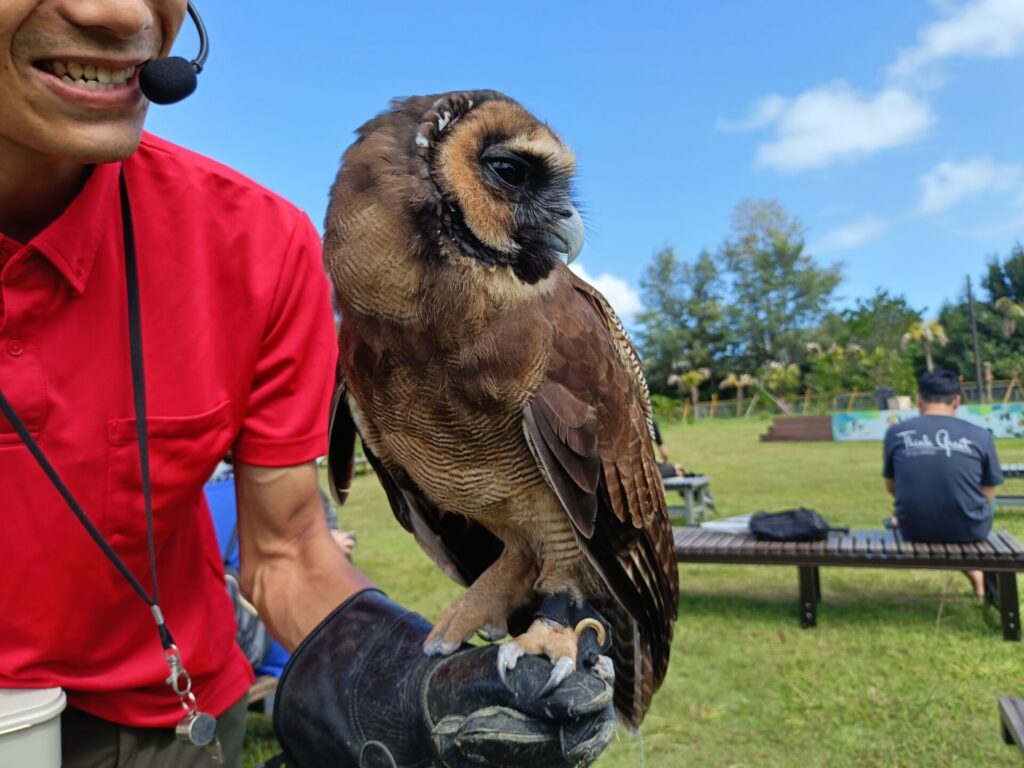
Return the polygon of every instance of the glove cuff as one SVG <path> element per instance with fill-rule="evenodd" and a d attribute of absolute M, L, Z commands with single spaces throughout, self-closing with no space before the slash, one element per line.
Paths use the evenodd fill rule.
<path fill-rule="evenodd" d="M 297 648 L 282 673 L 274 706 L 274 729 L 291 766 L 419 766 L 432 765 L 423 753 L 420 688 L 427 660 L 420 647 L 431 626 L 424 618 L 393 602 L 376 588 L 359 591 L 335 609 Z"/>

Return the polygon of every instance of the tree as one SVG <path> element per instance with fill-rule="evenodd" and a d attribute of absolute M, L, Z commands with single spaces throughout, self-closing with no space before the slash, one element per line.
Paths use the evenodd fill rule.
<path fill-rule="evenodd" d="M 921 320 L 921 312 L 912 308 L 903 295 L 891 295 L 885 290 L 876 287 L 875 294 L 867 299 L 858 298 L 854 308 L 830 314 L 823 323 L 821 331 L 816 334 L 826 341 L 844 346 L 852 342 L 858 344 L 867 350 L 874 350 L 879 347 L 891 351 L 899 347 L 902 336 L 912 324 Z"/>
<path fill-rule="evenodd" d="M 719 246 L 718 255 L 731 307 L 725 319 L 730 332 L 731 351 L 742 367 L 752 371 L 774 360 L 787 364 L 803 359 L 803 342 L 809 330 L 819 324 L 826 314 L 831 297 L 841 278 L 841 266 L 819 267 L 804 249 L 804 226 L 799 220 L 788 215 L 778 202 L 770 200 L 743 200 L 737 206 L 732 215 L 732 234 Z"/>
<path fill-rule="evenodd" d="M 944 327 L 937 321 L 924 320 L 913 323 L 901 339 L 901 347 L 905 348 L 913 343 L 920 343 L 924 351 L 927 371 L 933 371 L 935 367 L 933 357 L 933 345 L 945 347 L 948 342 L 948 338 Z"/>
<path fill-rule="evenodd" d="M 710 366 L 722 349 L 724 334 L 721 303 L 721 284 L 716 264 L 710 254 L 703 252 L 691 263 L 680 261 L 670 247 L 656 253 L 641 282 L 642 299 L 646 309 L 636 317 L 641 329 L 636 334 L 638 350 L 645 364 L 648 381 L 653 391 L 668 393 L 667 378 L 681 370 Z"/>
<path fill-rule="evenodd" d="M 744 392 L 747 387 L 751 387 L 757 384 L 757 379 L 746 373 L 742 373 L 738 375 L 730 372 L 719 384 L 719 389 L 736 389 L 737 398 L 736 416 L 743 416 Z"/>
<path fill-rule="evenodd" d="M 982 280 L 982 284 L 989 294 L 992 303 L 1001 298 L 1006 297 L 1018 303 L 1024 302 L 1024 247 L 1018 242 L 1014 246 L 1005 261 L 1001 263 L 996 255 L 991 257 L 988 264 L 988 272 Z"/>
<path fill-rule="evenodd" d="M 1017 328 L 1017 323 L 1024 319 L 1024 303 L 1019 303 L 1014 301 L 1008 296 L 1001 296 L 995 300 L 994 307 L 1001 316 L 1003 333 L 1006 336 L 1012 336 Z"/>
<path fill-rule="evenodd" d="M 706 367 L 692 370 L 686 372 L 679 377 L 680 386 L 688 388 L 693 406 L 694 406 L 696 416 L 699 401 L 699 386 L 710 377 L 710 370 Z"/>

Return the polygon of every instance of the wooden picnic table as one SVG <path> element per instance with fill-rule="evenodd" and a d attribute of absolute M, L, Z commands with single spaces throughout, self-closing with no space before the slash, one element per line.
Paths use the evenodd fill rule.
<path fill-rule="evenodd" d="M 664 491 L 678 491 L 683 501 L 682 505 L 668 505 L 670 519 L 684 519 L 687 525 L 694 525 L 704 521 L 708 510 L 717 512 L 710 489 L 710 478 L 703 475 L 690 475 L 683 477 L 672 477 L 663 479 Z"/>
<path fill-rule="evenodd" d="M 1006 463 L 1001 465 L 1001 470 L 1004 478 L 1024 478 L 1024 463 Z"/>

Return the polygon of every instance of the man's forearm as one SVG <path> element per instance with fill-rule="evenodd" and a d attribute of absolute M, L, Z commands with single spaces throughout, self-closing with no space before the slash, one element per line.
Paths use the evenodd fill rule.
<path fill-rule="evenodd" d="M 251 600 L 273 636 L 290 652 L 336 607 L 357 592 L 372 585 L 371 581 L 352 564 L 325 530 L 322 537 L 306 542 L 289 552 L 262 559 L 253 570 L 248 580 L 242 575 L 243 589 L 249 588 Z"/>
<path fill-rule="evenodd" d="M 983 494 L 990 503 L 994 502 L 995 497 L 996 493 L 996 486 L 982 486 L 981 490 Z"/>
<path fill-rule="evenodd" d="M 338 605 L 360 590 L 373 585 L 346 557 L 329 534 L 313 465 L 274 469 L 238 465 L 236 469 L 236 486 L 238 494 L 241 586 L 274 637 L 291 651 Z"/>

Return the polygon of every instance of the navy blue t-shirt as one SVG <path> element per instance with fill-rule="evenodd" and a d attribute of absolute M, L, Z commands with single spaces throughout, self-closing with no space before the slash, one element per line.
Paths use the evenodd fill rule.
<path fill-rule="evenodd" d="M 887 430 L 884 443 L 884 477 L 895 479 L 896 514 L 902 536 L 910 541 L 935 542 L 969 542 L 985 540 L 991 530 L 992 508 L 980 487 L 1000 485 L 1003 480 L 992 436 L 987 430 L 955 417 L 936 415 L 923 415 L 894 425 Z"/>

